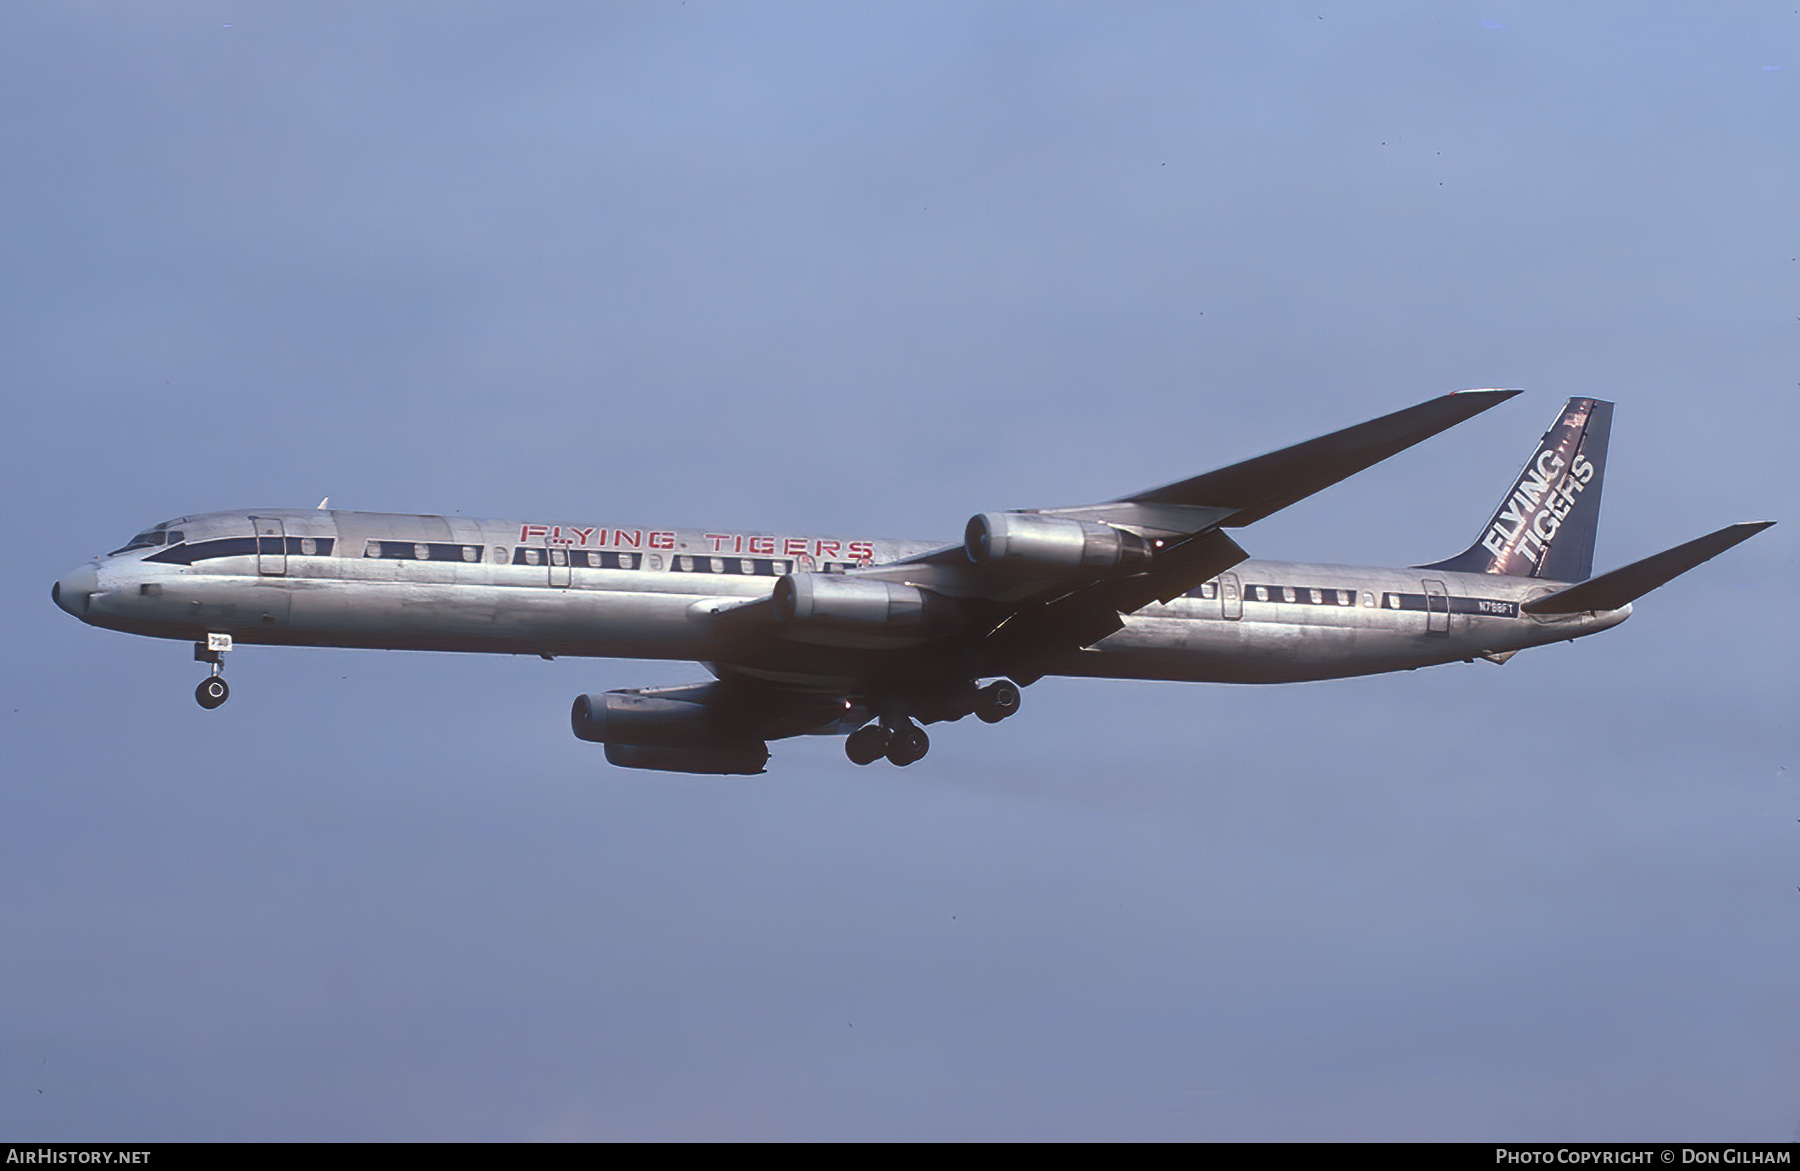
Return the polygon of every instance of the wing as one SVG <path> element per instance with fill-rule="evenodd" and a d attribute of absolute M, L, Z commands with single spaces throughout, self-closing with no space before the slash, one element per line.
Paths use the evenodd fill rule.
<path fill-rule="evenodd" d="M 1248 525 L 1511 398 L 1518 390 L 1458 391 L 1352 427 L 1195 477 L 1095 505 L 980 514 L 970 520 L 964 542 L 900 561 L 836 574 L 795 574 L 781 580 L 772 599 L 722 605 L 713 617 L 721 635 L 735 635 L 745 649 L 770 639 L 852 651 L 953 646 L 957 672 L 1008 676 L 1025 683 L 1037 678 L 1039 662 L 1092 644 L 1121 628 L 1123 617 L 1155 601 L 1167 602 L 1246 559 L 1248 555 L 1224 530 Z"/>

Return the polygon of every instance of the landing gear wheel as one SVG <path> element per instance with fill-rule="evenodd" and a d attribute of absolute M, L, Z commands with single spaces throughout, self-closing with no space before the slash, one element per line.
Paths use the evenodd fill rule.
<path fill-rule="evenodd" d="M 924 757 L 929 750 L 929 738 L 922 728 L 910 723 L 893 731 L 889 739 L 886 754 L 889 761 L 895 765 L 903 767 L 911 764 Z"/>
<path fill-rule="evenodd" d="M 1018 712 L 1021 702 L 1021 696 L 1018 687 L 1009 680 L 1002 679 L 978 690 L 975 713 L 984 723 L 996 723 Z"/>
<path fill-rule="evenodd" d="M 209 710 L 217 708 L 229 698 L 229 686 L 222 677 L 214 676 L 202 681 L 196 688 L 195 697 L 200 706 Z"/>
<path fill-rule="evenodd" d="M 850 734 L 845 741 L 845 753 L 851 761 L 860 766 L 867 765 L 882 757 L 888 751 L 890 736 L 887 729 L 878 724 L 870 724 Z"/>

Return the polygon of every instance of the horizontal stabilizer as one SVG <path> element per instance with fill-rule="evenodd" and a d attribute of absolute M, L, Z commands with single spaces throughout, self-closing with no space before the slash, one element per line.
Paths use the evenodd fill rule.
<path fill-rule="evenodd" d="M 1773 521 L 1736 524 L 1526 604 L 1521 608 L 1526 612 L 1536 614 L 1561 614 L 1617 610 L 1772 525 Z"/>
<path fill-rule="evenodd" d="M 1355 474 L 1521 393 L 1516 390 L 1485 389 L 1453 392 L 1400 411 L 1287 448 L 1179 482 L 1126 497 L 1120 503 L 1139 505 L 1171 505 L 1231 511 L 1220 523 L 1226 527 L 1246 526 Z"/>

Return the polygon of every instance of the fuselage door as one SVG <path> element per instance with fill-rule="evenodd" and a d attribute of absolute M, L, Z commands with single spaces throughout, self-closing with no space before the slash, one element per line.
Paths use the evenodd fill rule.
<path fill-rule="evenodd" d="M 1242 599 L 1241 588 L 1238 577 L 1235 573 L 1227 572 L 1219 576 L 1219 588 L 1223 618 L 1229 620 L 1242 619 Z"/>
<path fill-rule="evenodd" d="M 286 574 L 286 543 L 284 523 L 280 518 L 253 517 L 251 519 L 256 537 L 258 574 L 262 576 L 281 576 Z"/>
<path fill-rule="evenodd" d="M 1424 580 L 1422 584 L 1424 589 L 1428 634 L 1445 635 L 1449 634 L 1449 611 L 1447 591 L 1443 582 L 1435 580 Z"/>

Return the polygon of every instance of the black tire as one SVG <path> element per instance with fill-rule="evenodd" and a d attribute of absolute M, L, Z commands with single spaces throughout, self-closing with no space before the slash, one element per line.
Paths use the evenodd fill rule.
<path fill-rule="evenodd" d="M 229 698 L 229 686 L 222 677 L 214 676 L 203 680 L 196 688 L 195 697 L 200 706 L 209 710 L 219 707 Z"/>
<path fill-rule="evenodd" d="M 929 751 L 930 741 L 924 730 L 916 725 L 911 725 L 898 729 L 891 735 L 886 754 L 889 761 L 897 766 L 905 767 L 924 757 Z"/>
<path fill-rule="evenodd" d="M 871 764 L 886 754 L 890 738 L 887 730 L 878 724 L 870 724 L 851 733 L 845 740 L 845 753 L 851 761 L 860 766 Z"/>
<path fill-rule="evenodd" d="M 1001 679 L 983 688 L 977 693 L 976 714 L 985 723 L 996 723 L 1016 713 L 1021 705 L 1020 690 L 1009 680 Z"/>

